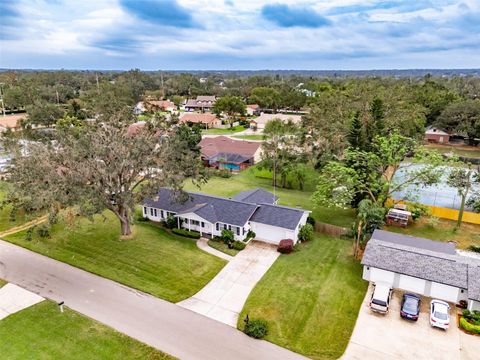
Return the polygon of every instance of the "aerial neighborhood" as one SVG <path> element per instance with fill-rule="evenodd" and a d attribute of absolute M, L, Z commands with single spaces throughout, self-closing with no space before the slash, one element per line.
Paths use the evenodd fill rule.
<path fill-rule="evenodd" d="M 407 5 L 396 2 L 349 2 L 347 6 L 325 1 L 304 3 L 238 2 L 141 1 L 57 2 L 25 1 L 0 3 L 0 329 L 0 359 L 240 359 L 362 359 L 475 360 L 480 358 L 480 77 L 477 27 L 470 20 L 480 17 L 480 5 L 473 1 Z"/>

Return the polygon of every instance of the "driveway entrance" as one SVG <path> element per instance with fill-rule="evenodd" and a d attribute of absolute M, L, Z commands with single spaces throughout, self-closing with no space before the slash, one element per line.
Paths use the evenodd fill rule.
<path fill-rule="evenodd" d="M 240 252 L 202 289 L 192 297 L 183 301 L 178 303 L 178 305 L 231 326 L 236 327 L 239 314 L 241 311 L 248 296 L 256 284 L 263 276 L 275 261 L 279 255 L 274 246 L 268 244 L 252 241 L 247 246 L 244 250 Z"/>

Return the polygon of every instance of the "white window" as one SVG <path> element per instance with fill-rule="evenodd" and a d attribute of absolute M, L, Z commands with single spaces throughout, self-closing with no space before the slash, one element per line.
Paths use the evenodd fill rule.
<path fill-rule="evenodd" d="M 147 207 L 144 207 L 143 210 L 144 214 L 147 215 Z"/>
<path fill-rule="evenodd" d="M 153 216 L 154 216 L 153 209 L 154 208 L 150 208 L 150 215 Z"/>
<path fill-rule="evenodd" d="M 154 209 L 154 216 L 157 217 L 157 209 Z"/>

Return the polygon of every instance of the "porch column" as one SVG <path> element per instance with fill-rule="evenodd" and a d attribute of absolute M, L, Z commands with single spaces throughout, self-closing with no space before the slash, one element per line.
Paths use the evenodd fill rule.
<path fill-rule="evenodd" d="M 180 228 L 180 219 L 177 215 L 177 227 Z"/>
<path fill-rule="evenodd" d="M 191 231 L 191 221 L 188 217 L 188 230 Z"/>

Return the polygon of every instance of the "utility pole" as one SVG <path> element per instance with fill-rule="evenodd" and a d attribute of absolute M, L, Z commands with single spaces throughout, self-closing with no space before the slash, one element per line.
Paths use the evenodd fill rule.
<path fill-rule="evenodd" d="M 97 72 L 96 74 L 96 83 L 97 91 L 97 95 L 100 95 L 99 83 L 98 74 Z"/>
<path fill-rule="evenodd" d="M 0 99 L 2 106 L 2 110 L 3 116 L 6 116 L 5 105 L 4 106 L 3 91 L 3 87 L 4 83 L 0 83 Z"/>

